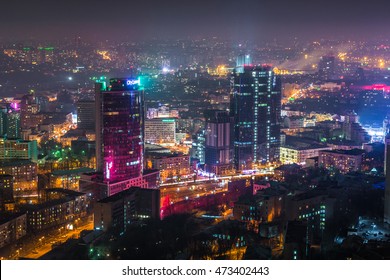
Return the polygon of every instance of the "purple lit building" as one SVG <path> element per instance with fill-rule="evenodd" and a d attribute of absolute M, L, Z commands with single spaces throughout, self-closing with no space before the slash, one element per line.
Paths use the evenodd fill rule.
<path fill-rule="evenodd" d="M 104 178 L 104 182 L 111 184 L 143 176 L 142 175 L 143 161 L 143 93 L 140 87 L 139 80 L 128 78 L 116 78 L 110 80 L 110 84 L 107 88 L 104 83 L 97 83 L 95 88 L 96 94 L 96 141 L 97 171 L 103 173 Z"/>

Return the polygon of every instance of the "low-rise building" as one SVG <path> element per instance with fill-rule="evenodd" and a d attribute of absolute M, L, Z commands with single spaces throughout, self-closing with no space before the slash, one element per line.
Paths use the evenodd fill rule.
<path fill-rule="evenodd" d="M 252 227 L 256 232 L 260 223 L 267 222 L 272 222 L 282 217 L 284 210 L 285 195 L 285 191 L 274 187 L 270 187 L 259 191 L 253 196 L 247 196 L 241 197 L 238 201 L 234 203 L 233 214 L 234 219 L 243 222 L 247 223 L 248 227 Z"/>
<path fill-rule="evenodd" d="M 342 173 L 346 173 L 355 171 L 359 171 L 361 170 L 364 152 L 364 150 L 356 149 L 351 150 L 343 150 L 321 151 L 319 154 L 319 166 L 329 169 L 339 169 Z"/>
<path fill-rule="evenodd" d="M 90 172 L 94 171 L 94 169 L 86 167 L 82 167 L 82 168 L 73 169 L 69 170 L 59 170 L 53 171 L 50 175 L 50 187 L 53 188 L 59 188 L 68 189 L 72 190 L 79 191 L 79 182 L 81 175 L 81 174 Z"/>
<path fill-rule="evenodd" d="M 160 191 L 157 189 L 144 189 L 137 187 L 133 187 L 99 201 L 95 203 L 94 210 L 94 228 L 97 230 L 101 230 L 106 231 L 110 230 L 114 233 L 120 234 L 126 231 L 127 226 L 138 220 L 149 219 L 160 219 Z"/>
<path fill-rule="evenodd" d="M 6 211 L 7 209 L 7 205 L 14 203 L 13 179 L 13 176 L 9 175 L 0 175 L 0 211 Z"/>
<path fill-rule="evenodd" d="M 27 218 L 27 228 L 29 232 L 38 232 L 55 226 L 73 222 L 74 220 L 87 214 L 88 203 L 86 194 L 69 190 L 61 189 L 46 189 L 44 196 L 47 200 L 45 202 L 38 204 L 27 204 L 22 207 L 25 212 L 26 210 Z"/>
<path fill-rule="evenodd" d="M 148 153 L 146 156 L 146 161 L 151 163 L 151 168 L 160 170 L 160 177 L 163 182 L 170 178 L 184 176 L 191 174 L 190 163 L 190 155 L 177 154 L 165 153 L 167 154 L 153 153 Z"/>
<path fill-rule="evenodd" d="M 286 216 L 287 220 L 294 220 L 307 221 L 308 225 L 310 226 L 310 230 L 315 232 L 318 234 L 322 232 L 325 229 L 327 221 L 329 221 L 333 217 L 336 200 L 336 198 L 329 196 L 325 190 L 315 190 L 317 189 L 298 194 L 294 196 L 290 196 L 286 203 Z"/>
<path fill-rule="evenodd" d="M 37 195 L 38 180 L 37 171 L 37 164 L 29 160 L 2 160 L 0 163 L 0 175 L 12 175 L 13 179 L 14 196 L 17 197 L 24 196 L 24 197 Z"/>
<path fill-rule="evenodd" d="M 300 171 L 302 167 L 300 165 L 293 163 L 295 164 L 288 164 L 282 165 L 274 169 L 275 180 L 276 179 L 280 181 L 284 181 L 287 176 L 292 175 L 296 175 Z"/>
<path fill-rule="evenodd" d="M 318 156 L 320 151 L 325 150 L 331 150 L 331 148 L 325 145 L 316 143 L 315 141 L 292 136 L 286 136 L 286 140 L 285 144 L 281 145 L 280 150 L 280 161 L 284 164 L 289 164 L 294 163 L 303 165 L 306 163 L 306 159 Z"/>
<path fill-rule="evenodd" d="M 6 213 L 0 213 L 0 248 L 13 243 L 21 238 L 26 235 L 27 223 L 27 217 L 25 213 L 12 214 Z"/>
<path fill-rule="evenodd" d="M 102 173 L 93 172 L 91 173 L 85 173 L 81 174 L 79 184 L 79 191 L 87 194 L 93 201 L 97 201 L 113 195 L 128 189 L 135 186 L 147 189 L 158 189 L 160 181 L 160 170 L 148 170 L 143 172 L 143 175 L 138 177 L 117 182 L 114 183 L 104 182 Z"/>
<path fill-rule="evenodd" d="M 30 160 L 37 163 L 38 152 L 37 141 L 26 141 L 19 139 L 10 139 L 0 138 L 0 160 Z"/>
<path fill-rule="evenodd" d="M 304 120 L 305 118 L 301 116 L 289 116 L 291 117 L 286 117 L 284 120 L 284 127 L 291 129 L 300 128 L 300 127 L 304 127 Z"/>
<path fill-rule="evenodd" d="M 145 120 L 145 142 L 155 144 L 167 144 L 174 145 L 176 140 L 176 120 L 172 118 L 173 119 L 159 118 L 149 119 Z"/>

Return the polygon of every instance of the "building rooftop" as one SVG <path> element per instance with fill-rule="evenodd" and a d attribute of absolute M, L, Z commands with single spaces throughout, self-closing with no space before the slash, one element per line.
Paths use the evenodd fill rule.
<path fill-rule="evenodd" d="M 291 164 L 288 164 L 282 165 L 274 169 L 276 171 L 293 171 L 299 169 L 301 169 L 301 166 L 295 163 Z"/>
<path fill-rule="evenodd" d="M 327 142 L 328 144 L 337 145 L 355 146 L 357 147 L 357 146 L 361 147 L 361 145 L 360 145 L 354 141 L 350 140 L 342 139 L 339 139 L 335 140 L 328 140 Z"/>
<path fill-rule="evenodd" d="M 321 144 L 311 139 L 287 135 L 285 143 L 282 147 L 298 150 L 302 150 L 319 149 L 324 148 L 322 149 L 328 148 L 328 146 L 323 144 Z"/>
<path fill-rule="evenodd" d="M 154 192 L 158 190 L 156 189 L 149 189 L 132 186 L 130 188 L 103 199 L 98 201 L 98 203 L 109 203 L 114 202 L 120 200 L 137 192 L 144 192 L 142 193 L 150 192 Z"/>
<path fill-rule="evenodd" d="M 36 142 L 36 140 L 25 140 L 17 138 L 6 138 L 0 137 L 0 143 L 3 142 L 7 141 L 11 141 L 19 143 L 27 143 Z"/>
<path fill-rule="evenodd" d="M 300 193 L 294 196 L 293 200 L 297 201 L 310 199 L 315 197 L 324 196 L 328 196 L 328 194 L 327 190 L 323 189 L 313 189 L 315 190 L 310 190 L 306 192 L 302 193 Z"/>
<path fill-rule="evenodd" d="M 29 160 L 1 160 L 0 163 L 0 167 L 4 167 L 19 166 L 31 165 L 35 165 L 37 164 Z"/>
<path fill-rule="evenodd" d="M 0 212 L 0 225 L 6 223 L 23 215 L 25 215 L 25 213 L 12 213 L 4 212 Z"/>
<path fill-rule="evenodd" d="M 80 129 L 72 129 L 67 132 L 62 136 L 60 137 L 63 138 L 80 137 L 86 137 L 85 135 L 85 131 Z"/>
<path fill-rule="evenodd" d="M 73 200 L 74 197 L 67 196 L 62 198 L 48 201 L 43 203 L 37 204 L 27 204 L 22 206 L 23 209 L 27 211 L 35 211 L 40 210 L 58 205 L 68 202 Z"/>
<path fill-rule="evenodd" d="M 57 192 L 62 193 L 66 195 L 75 197 L 84 195 L 84 193 L 75 191 L 73 190 L 66 189 L 60 188 L 48 188 L 43 190 L 47 193 L 52 192 Z"/>
<path fill-rule="evenodd" d="M 278 196 L 284 195 L 286 192 L 286 190 L 281 188 L 278 186 L 276 187 L 271 187 L 261 190 L 257 192 L 256 197 L 261 198 L 259 197 L 266 198 Z"/>
<path fill-rule="evenodd" d="M 144 148 L 145 146 L 145 153 L 162 153 L 162 154 L 166 153 L 170 153 L 170 150 L 162 146 L 157 145 L 148 143 L 145 143 Z"/>
<path fill-rule="evenodd" d="M 122 199 L 126 197 L 131 195 L 141 189 L 140 187 L 130 187 L 130 188 L 113 195 L 105 198 L 101 200 L 98 201 L 98 203 L 109 203 L 117 201 Z"/>
<path fill-rule="evenodd" d="M 173 158 L 176 157 L 188 157 L 191 155 L 186 155 L 182 153 L 168 152 L 164 153 L 166 152 L 161 153 L 163 152 L 146 151 L 145 154 L 152 157 L 153 157 L 153 159 Z"/>
<path fill-rule="evenodd" d="M 155 173 L 159 173 L 161 171 L 158 169 L 144 169 L 143 172 L 144 177 L 146 175 L 147 175 Z"/>
<path fill-rule="evenodd" d="M 341 154 L 344 155 L 361 155 L 365 153 L 365 151 L 360 149 L 353 149 L 351 150 L 332 150 L 322 151 L 324 153 Z"/>
<path fill-rule="evenodd" d="M 57 176 L 73 175 L 75 174 L 86 173 L 93 172 L 94 170 L 94 169 L 86 167 L 82 167 L 80 168 L 68 170 L 57 170 L 52 172 L 52 175 Z"/>

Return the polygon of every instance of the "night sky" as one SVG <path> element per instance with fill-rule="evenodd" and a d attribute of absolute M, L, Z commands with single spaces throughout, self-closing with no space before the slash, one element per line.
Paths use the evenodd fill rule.
<path fill-rule="evenodd" d="M 91 39 L 140 39 L 154 36 L 179 38 L 187 35 L 196 36 L 217 36 L 232 39 L 265 39 L 297 36 L 303 38 L 333 37 L 364 38 L 381 36 L 385 37 L 390 35 L 390 1 L 382 0 L 359 1 L 342 0 L 206 0 L 189 1 L 185 0 L 112 0 L 108 1 L 96 0 L 57 0 L 15 0 L 11 1 L 1 1 L 0 32 L 0 39 L 5 40 L 34 38 L 39 39 L 57 39 L 79 35 Z"/>

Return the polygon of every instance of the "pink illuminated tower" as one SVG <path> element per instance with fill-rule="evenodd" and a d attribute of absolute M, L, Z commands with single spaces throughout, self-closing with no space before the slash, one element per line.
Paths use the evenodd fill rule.
<path fill-rule="evenodd" d="M 96 149 L 97 171 L 103 173 L 105 182 L 110 183 L 118 182 L 142 176 L 143 164 L 143 92 L 141 88 L 139 79 L 123 78 L 110 79 L 110 84 L 107 88 L 104 82 L 96 83 L 95 91 L 96 95 L 95 99 L 96 103 Z"/>

